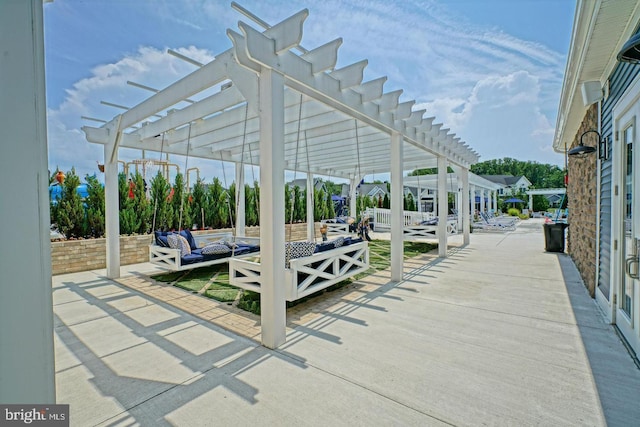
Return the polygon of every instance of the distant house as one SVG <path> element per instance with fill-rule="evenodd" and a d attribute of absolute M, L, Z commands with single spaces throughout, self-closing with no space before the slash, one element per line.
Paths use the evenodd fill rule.
<path fill-rule="evenodd" d="M 553 194 L 551 195 L 545 195 L 550 207 L 560 207 L 560 205 L 563 200 L 563 195 Z"/>
<path fill-rule="evenodd" d="M 365 195 L 376 199 L 380 197 L 384 198 L 385 195 L 388 194 L 387 189 L 387 185 L 378 183 L 363 183 L 358 186 L 357 193 L 359 195 Z"/>
<path fill-rule="evenodd" d="M 498 190 L 498 196 L 512 195 L 512 194 L 524 192 L 530 188 L 533 184 L 524 176 L 500 175 L 480 175 L 481 177 L 501 186 Z"/>
<path fill-rule="evenodd" d="M 302 190 L 306 190 L 307 180 L 305 179 L 296 179 L 285 184 L 291 188 L 298 187 Z M 324 181 L 318 178 L 314 178 L 314 182 L 313 184 L 316 191 L 322 190 L 326 192 L 327 190 Z"/>

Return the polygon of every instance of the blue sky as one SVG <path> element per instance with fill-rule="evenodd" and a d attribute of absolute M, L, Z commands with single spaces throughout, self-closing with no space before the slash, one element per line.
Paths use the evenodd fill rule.
<path fill-rule="evenodd" d="M 416 100 L 415 109 L 427 109 L 426 116 L 434 116 L 481 155 L 481 161 L 505 157 L 562 165 L 565 160 L 552 150 L 552 140 L 575 8 L 575 0 L 328 0 L 320 2 L 261 0 L 246 0 L 237 2 L 268 23 L 274 24 L 304 8 L 310 9 L 301 44 L 309 50 L 341 36 L 343 40 L 338 56 L 338 68 L 368 58 L 364 81 L 386 76 L 385 92 L 403 88 L 401 101 Z M 102 147 L 86 142 L 80 126 L 97 124 L 80 118 L 86 116 L 109 120 L 122 110 L 99 104 L 102 100 L 132 107 L 151 93 L 126 84 L 128 80 L 161 89 L 194 70 L 194 66 L 167 54 L 168 47 L 204 63 L 232 46 L 225 29 L 237 29 L 237 21 L 251 22 L 231 8 L 231 2 L 214 0 L 56 0 L 44 5 L 49 151 L 49 169 L 69 170 L 73 165 L 81 177 L 97 172 L 96 162 L 102 162 Z M 191 160 L 189 166 L 199 166 L 206 181 L 222 174 L 221 165 Z M 128 159 L 140 158 L 140 153 L 121 149 L 121 158 Z M 227 166 L 227 180 L 233 178 Z"/>

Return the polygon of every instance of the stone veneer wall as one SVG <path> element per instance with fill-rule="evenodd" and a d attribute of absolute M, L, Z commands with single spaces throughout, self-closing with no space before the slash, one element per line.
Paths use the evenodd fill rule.
<path fill-rule="evenodd" d="M 55 275 L 83 271 L 106 268 L 106 242 L 104 238 L 73 240 L 51 242 L 52 250 L 52 274 Z M 152 234 L 147 235 L 127 236 L 120 236 L 120 253 L 121 265 L 149 262 L 148 246 L 152 241 Z M 306 223 L 286 225 L 285 240 L 306 240 Z M 246 227 L 246 237 L 259 237 L 259 227 Z M 218 229 L 211 232 L 232 232 L 232 229 Z M 316 225 L 316 238 L 320 239 L 319 225 Z M 193 231 L 194 234 L 208 233 L 206 231 Z M 289 231 L 291 226 L 291 238 Z"/>
<path fill-rule="evenodd" d="M 573 260 L 591 296 L 594 297 L 595 293 L 596 255 L 596 223 L 597 201 L 597 151 L 582 158 L 568 157 L 568 182 L 567 191 L 569 214 L 569 225 L 567 233 L 567 251 Z M 587 130 L 598 129 L 598 116 L 597 103 L 589 108 L 577 133 L 569 149 L 579 144 L 580 136 Z M 597 136 L 594 132 L 585 136 L 584 145 L 597 146 Z"/>

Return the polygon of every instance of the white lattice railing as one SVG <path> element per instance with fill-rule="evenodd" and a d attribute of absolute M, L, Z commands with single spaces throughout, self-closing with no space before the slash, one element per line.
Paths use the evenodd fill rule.
<path fill-rule="evenodd" d="M 311 294 L 369 269 L 369 250 L 367 241 L 363 241 L 323 252 L 316 253 L 311 256 L 290 260 L 290 267 L 285 270 L 285 297 L 287 301 L 293 301 Z M 229 260 L 229 280 L 231 285 L 244 289 L 256 292 L 261 292 L 261 271 L 262 267 L 260 263 L 247 260 L 234 258 Z"/>
<path fill-rule="evenodd" d="M 391 210 L 389 209 L 374 207 L 376 208 L 367 208 L 362 215 L 370 218 L 374 225 L 374 230 L 390 230 L 391 226 Z M 435 218 L 434 213 L 428 212 L 404 211 L 403 214 L 403 226 L 410 226 L 419 224 L 424 221 L 430 220 Z"/>
<path fill-rule="evenodd" d="M 418 238 L 432 238 L 437 237 L 437 225 L 419 225 L 424 221 L 435 219 L 436 217 L 432 212 L 424 212 L 404 211 L 403 216 L 403 231 L 405 239 Z M 389 231 L 391 228 L 391 210 L 382 208 L 368 208 L 364 211 L 363 216 L 368 216 L 374 224 L 374 231 Z M 458 226 L 457 219 L 450 217 L 447 220 L 447 234 L 458 234 Z"/>
<path fill-rule="evenodd" d="M 404 227 L 403 228 L 403 235 L 405 240 L 408 240 L 418 238 L 427 238 L 432 239 L 437 238 L 437 233 L 438 225 L 409 225 Z M 457 234 L 457 220 L 452 219 L 447 221 L 446 231 L 448 235 Z"/>

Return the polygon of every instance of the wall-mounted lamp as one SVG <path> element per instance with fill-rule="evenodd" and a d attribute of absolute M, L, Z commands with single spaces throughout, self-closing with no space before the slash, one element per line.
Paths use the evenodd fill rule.
<path fill-rule="evenodd" d="M 581 135 L 579 144 L 573 148 L 568 151 L 568 155 L 571 156 L 583 157 L 587 155 L 596 151 L 596 148 L 592 146 L 588 146 L 584 145 L 583 140 L 584 136 L 589 133 L 596 133 L 598 136 L 598 143 L 601 144 L 601 138 L 599 133 L 595 130 L 587 130 Z"/>
<path fill-rule="evenodd" d="M 636 64 L 640 64 L 640 33 L 633 36 L 624 44 L 622 48 L 617 55 L 617 61 L 624 62 Z"/>

